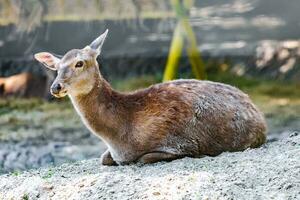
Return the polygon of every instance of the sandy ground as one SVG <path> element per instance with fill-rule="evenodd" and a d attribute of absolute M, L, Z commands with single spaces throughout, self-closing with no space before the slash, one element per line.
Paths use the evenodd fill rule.
<path fill-rule="evenodd" d="M 167 163 L 160 163 L 142 166 L 138 165 L 110 167 L 105 166 L 101 166 L 98 159 L 94 159 L 82 161 L 71 164 L 66 164 L 52 168 L 44 168 L 36 170 L 32 170 L 21 174 L 8 174 L 0 176 L 0 199 L 300 199 L 300 133 L 294 132 L 289 136 L 281 140 L 268 143 L 257 149 L 250 149 L 243 152 L 229 153 L 224 153 L 216 157 L 207 157 L 199 159 L 186 158 Z"/>

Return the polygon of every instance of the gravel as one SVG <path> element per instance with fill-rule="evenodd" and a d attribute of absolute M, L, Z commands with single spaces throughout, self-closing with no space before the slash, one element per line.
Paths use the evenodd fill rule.
<path fill-rule="evenodd" d="M 50 168 L 43 168 L 29 171 L 19 174 L 13 173 L 0 176 L 0 199 L 248 199 L 300 199 L 300 133 L 294 132 L 289 136 L 278 141 L 270 142 L 257 149 L 249 149 L 243 152 L 229 153 L 224 153 L 216 157 L 206 157 L 199 159 L 186 158 L 167 163 L 163 162 L 150 165 L 136 165 L 109 167 L 100 165 L 99 159 L 92 159 Z"/>

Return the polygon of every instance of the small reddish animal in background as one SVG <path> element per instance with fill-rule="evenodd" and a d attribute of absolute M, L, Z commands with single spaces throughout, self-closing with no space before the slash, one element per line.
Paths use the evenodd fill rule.
<path fill-rule="evenodd" d="M 1 77 L 0 80 L 0 97 L 7 97 L 11 96 L 18 97 L 45 97 L 46 85 L 47 80 L 46 77 L 39 77 L 34 75 L 30 73 L 22 73 L 8 77 Z"/>

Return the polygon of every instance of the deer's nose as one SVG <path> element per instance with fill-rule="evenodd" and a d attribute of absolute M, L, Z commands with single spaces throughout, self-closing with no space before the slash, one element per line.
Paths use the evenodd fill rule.
<path fill-rule="evenodd" d="M 57 84 L 53 84 L 51 88 L 51 92 L 54 94 L 59 94 L 59 93 L 62 89 L 62 85 L 59 83 L 55 83 Z"/>

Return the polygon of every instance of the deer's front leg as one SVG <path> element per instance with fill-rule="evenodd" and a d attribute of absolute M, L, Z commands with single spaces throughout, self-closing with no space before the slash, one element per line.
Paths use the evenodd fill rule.
<path fill-rule="evenodd" d="M 101 164 L 104 165 L 112 166 L 116 166 L 117 164 L 113 159 L 108 149 L 101 155 Z"/>
<path fill-rule="evenodd" d="M 170 161 L 181 158 L 185 157 L 183 155 L 179 155 L 173 154 L 162 152 L 154 152 L 152 153 L 148 153 L 144 155 L 140 158 L 139 158 L 138 162 L 145 164 L 153 163 L 163 161 Z"/>

